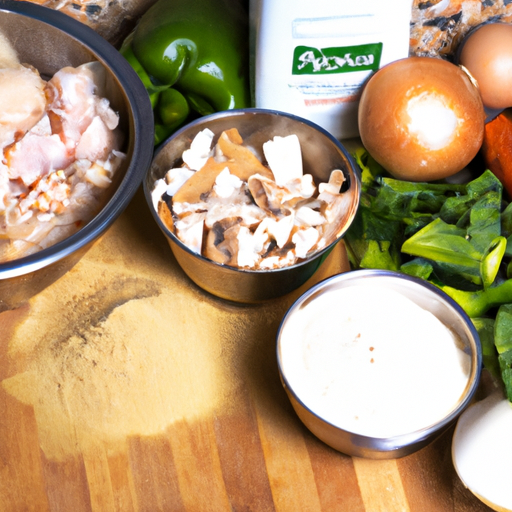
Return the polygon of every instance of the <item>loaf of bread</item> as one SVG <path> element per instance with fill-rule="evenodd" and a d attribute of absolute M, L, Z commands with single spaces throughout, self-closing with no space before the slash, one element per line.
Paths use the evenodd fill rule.
<path fill-rule="evenodd" d="M 68 15 L 89 26 L 115 46 L 118 47 L 134 26 L 138 18 L 157 0 L 29 0 L 35 3 L 57 10 L 61 11 Z"/>
<path fill-rule="evenodd" d="M 418 56 L 440 56 L 452 61 L 460 43 L 470 29 L 487 21 L 497 21 L 512 22 L 512 3 L 508 0 L 413 0 L 411 23 L 410 54 Z"/>

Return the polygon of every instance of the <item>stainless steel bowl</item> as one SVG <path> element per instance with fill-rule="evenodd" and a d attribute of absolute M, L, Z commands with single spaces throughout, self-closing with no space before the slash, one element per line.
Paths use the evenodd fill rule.
<path fill-rule="evenodd" d="M 479 383 L 482 361 L 482 354 L 478 334 L 470 319 L 458 305 L 443 292 L 429 283 L 397 272 L 377 270 L 358 270 L 337 275 L 327 279 L 308 290 L 293 304 L 283 319 L 277 337 L 277 358 L 281 381 L 295 411 L 300 419 L 311 432 L 326 444 L 339 451 L 352 456 L 379 459 L 399 458 L 412 453 L 425 446 L 451 426 L 462 412 L 470 403 Z M 299 317 L 304 318 L 305 313 L 304 308 L 324 294 L 342 288 L 354 286 L 362 287 L 374 284 L 384 286 L 386 290 L 393 290 L 407 297 L 422 308 L 432 313 L 453 332 L 458 336 L 459 348 L 469 356 L 468 379 L 463 393 L 446 415 L 435 422 L 409 432 L 391 437 L 370 437 L 357 432 L 347 430 L 327 420 L 309 406 L 304 403 L 304 391 L 297 393 L 299 384 L 296 376 L 291 380 L 290 364 L 294 357 L 283 353 L 283 337 L 286 330 L 293 326 Z M 340 310 L 338 315 L 329 320 L 335 326 L 339 326 L 344 313 Z M 311 324 L 314 329 L 327 319 L 316 316 Z M 372 323 L 372 311 L 368 310 L 368 322 Z M 425 402 L 428 396 L 418 396 L 418 400 Z M 402 364 L 415 364 L 414 361 L 402 360 Z M 374 386 L 386 386 L 385 382 L 379 381 Z M 295 352 L 295 337 L 291 337 L 292 345 Z M 351 394 L 352 389 L 343 389 L 343 393 Z M 393 379 L 396 375 L 389 374 L 389 379 Z M 339 344 L 343 341 L 340 334 Z M 423 354 L 416 354 L 420 359 Z"/>
<path fill-rule="evenodd" d="M 43 76 L 50 77 L 58 70 L 66 66 L 76 66 L 93 61 L 101 62 L 107 71 L 107 96 L 112 106 L 120 115 L 120 125 L 126 136 L 124 151 L 127 157 L 118 173 L 119 177 L 117 187 L 113 187 L 111 198 L 98 215 L 79 231 L 63 241 L 28 257 L 0 264 L 0 311 L 16 307 L 65 273 L 109 227 L 126 207 L 140 185 L 153 156 L 153 115 L 147 92 L 136 74 L 118 51 L 90 28 L 60 12 L 28 2 L 5 0 L 0 0 L 0 29 L 12 43 L 19 56 L 21 62 L 33 65 Z"/>
<path fill-rule="evenodd" d="M 199 286 L 213 295 L 239 303 L 257 303 L 284 295 L 298 288 L 310 278 L 336 243 L 341 239 L 353 220 L 359 203 L 360 189 L 359 170 L 347 150 L 330 134 L 313 123 L 293 115 L 271 110 L 259 109 L 241 109 L 222 112 L 201 118 L 191 123 L 174 134 L 158 149 L 144 182 L 144 189 L 148 205 L 159 227 L 167 239 L 177 261 L 187 275 Z M 205 128 L 209 128 L 216 136 L 214 143 L 221 132 L 234 127 L 238 129 L 245 142 L 255 148 L 261 148 L 263 143 L 275 136 L 297 135 L 301 143 L 304 173 L 311 173 L 316 182 L 327 181 L 332 170 L 339 169 L 344 172 L 347 185 L 345 193 L 349 195 L 351 206 L 344 222 L 340 227 L 335 241 L 303 262 L 285 268 L 269 270 L 247 270 L 221 265 L 191 251 L 163 223 L 154 207 L 151 195 L 156 180 L 162 178 L 168 169 L 181 165 L 181 155 L 196 134 Z"/>

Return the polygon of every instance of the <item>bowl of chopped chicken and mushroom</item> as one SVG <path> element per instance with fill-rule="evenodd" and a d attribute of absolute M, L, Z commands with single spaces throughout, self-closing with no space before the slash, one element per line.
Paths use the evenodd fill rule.
<path fill-rule="evenodd" d="M 144 182 L 145 195 L 156 222 L 168 240 L 174 256 L 186 274 L 199 286 L 213 295 L 239 303 L 257 303 L 287 294 L 304 284 L 314 273 L 351 224 L 359 204 L 360 180 L 358 168 L 344 146 L 326 131 L 313 123 L 290 114 L 262 109 L 242 109 L 217 113 L 194 121 L 171 136 L 157 151 Z"/>
<path fill-rule="evenodd" d="M 32 3 L 0 0 L 0 140 L 3 156 L 0 166 L 0 311 L 13 308 L 51 283 L 74 264 L 122 212 L 137 190 L 153 158 L 153 121 L 150 103 L 142 83 L 119 52 L 91 29 L 62 13 Z"/>

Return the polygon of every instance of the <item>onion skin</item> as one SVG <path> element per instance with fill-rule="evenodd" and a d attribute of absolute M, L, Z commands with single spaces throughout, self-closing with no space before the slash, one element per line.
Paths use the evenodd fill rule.
<path fill-rule="evenodd" d="M 432 181 L 449 177 L 466 167 L 477 154 L 483 142 L 485 113 L 479 91 L 466 73 L 456 65 L 437 58 L 423 57 L 408 57 L 388 64 L 375 73 L 366 84 L 361 95 L 358 117 L 360 136 L 363 144 L 372 157 L 396 178 L 412 181 Z M 421 116 L 411 117 L 414 107 L 422 103 Z M 426 140 L 423 134 L 423 127 L 428 135 Z"/>
<path fill-rule="evenodd" d="M 452 441 L 452 458 L 456 472 L 464 485 L 477 497 L 494 511 L 501 512 L 512 512 L 512 500 L 510 492 L 510 485 L 512 474 L 512 467 L 509 462 L 512 454 L 512 443 L 510 435 L 512 424 L 512 405 L 504 396 L 500 389 L 479 401 L 474 403 L 462 413 L 457 422 Z"/>
<path fill-rule="evenodd" d="M 501 23 L 491 23 L 483 25 L 470 34 L 462 47 L 459 59 L 460 64 L 467 69 L 477 82 L 484 105 L 489 108 L 498 110 L 512 107 L 512 25 Z"/>

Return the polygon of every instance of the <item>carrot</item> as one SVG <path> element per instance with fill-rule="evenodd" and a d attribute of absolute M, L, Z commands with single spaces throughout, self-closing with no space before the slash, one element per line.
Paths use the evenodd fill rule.
<path fill-rule="evenodd" d="M 492 171 L 501 182 L 509 197 L 512 197 L 512 109 L 507 109 L 491 121 L 486 124 L 483 143 L 481 149 L 481 154 L 487 168 Z"/>

